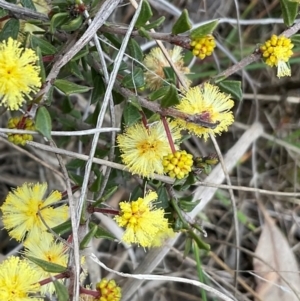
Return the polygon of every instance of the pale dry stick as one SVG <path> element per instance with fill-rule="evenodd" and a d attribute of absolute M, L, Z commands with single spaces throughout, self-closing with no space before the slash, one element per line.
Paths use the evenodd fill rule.
<path fill-rule="evenodd" d="M 97 35 L 95 34 L 93 37 L 94 44 L 95 44 L 100 61 L 106 85 L 107 86 L 109 82 L 109 76 L 103 52 Z M 87 264 L 90 276 L 91 282 L 95 284 L 101 277 L 99 268 L 96 270 L 88 256 Z M 109 95 L 109 105 L 111 121 L 111 126 L 115 126 L 115 121 L 113 101 L 112 92 Z M 102 183 L 101 187 L 101 191 L 98 195 L 97 198 L 101 197 L 104 190 L 105 190 L 106 186 L 110 173 L 111 168 L 107 168 Z M 113 157 L 114 149 L 115 149 L 114 145 L 115 141 L 115 131 L 111 131 L 111 144 L 109 160 Z M 95 248 L 91 240 L 86 250 L 85 255 L 89 255 L 89 253 Z M 87 10 L 85 8 L 84 15 L 87 20 L 89 25 L 93 22 L 90 20 L 90 16 Z M 100 109 L 106 111 L 106 107 L 101 106 L 103 107 Z M 89 227 L 86 227 L 87 232 Z M 102 115 L 101 111 L 99 114 Z M 102 129 L 101 128 L 96 129 Z"/>
<path fill-rule="evenodd" d="M 270 141 L 286 148 L 298 154 L 300 154 L 300 148 L 289 143 L 272 135 L 263 132 L 261 136 L 261 137 L 266 139 Z M 250 127 L 248 126 L 238 122 L 236 122 L 232 125 L 234 126 L 241 129 L 246 130 Z"/>
<path fill-rule="evenodd" d="M 194 280 L 192 280 L 180 277 L 166 276 L 158 275 L 136 274 L 130 274 L 119 272 L 116 271 L 109 268 L 103 263 L 93 254 L 92 254 L 91 258 L 96 263 L 103 268 L 108 271 L 115 274 L 119 275 L 119 276 L 128 278 L 132 279 L 136 279 L 139 281 L 143 280 L 170 281 L 190 284 L 201 288 L 217 296 L 222 300 L 228 301 L 232 301 L 234 300 L 228 297 L 224 294 L 209 286 L 198 281 Z M 122 293 L 122 300 L 124 299 L 123 294 L 123 290 Z"/>
<path fill-rule="evenodd" d="M 69 137 L 78 136 L 91 135 L 97 133 L 102 133 L 115 131 L 119 131 L 122 129 L 118 128 L 112 128 L 102 128 L 98 129 L 96 128 L 87 130 L 71 131 L 52 131 L 50 132 L 51 136 L 71 136 Z M 41 135 L 42 134 L 36 131 L 26 130 L 14 129 L 0 128 L 0 132 L 3 133 L 22 134 L 23 134 Z"/>
<path fill-rule="evenodd" d="M 259 138 L 263 131 L 262 127 L 259 123 L 255 123 L 245 132 L 231 149 L 227 153 L 224 157 L 226 168 L 229 172 L 232 170 L 239 160 L 255 140 Z M 179 233 L 175 238 L 167 241 L 165 245 L 159 248 L 151 249 L 138 267 L 134 272 L 138 274 L 143 273 L 151 273 L 155 268 L 163 259 L 177 240 L 179 236 Z M 192 219 L 196 217 L 210 201 L 218 188 L 198 187 L 194 193 L 193 201 L 201 199 L 201 202 L 197 205 L 193 211 L 188 214 Z M 133 279 L 129 279 L 124 284 L 122 289 L 123 301 L 129 300 L 141 285 L 142 281 Z M 223 183 L 225 176 L 219 163 L 212 171 L 205 181 L 209 182 L 213 182 L 216 184 Z"/>
<path fill-rule="evenodd" d="M 203 182 L 198 181 L 194 184 L 198 186 L 213 187 L 220 189 L 227 189 L 225 190 L 231 189 L 241 191 L 245 191 L 250 192 L 263 194 L 267 195 L 271 195 L 279 197 L 300 197 L 300 193 L 290 192 L 281 192 L 256 188 L 249 187 L 243 186 L 227 185 L 223 184 L 219 184 Z M 300 199 L 297 203 L 294 199 L 294 201 L 290 201 L 290 202 L 298 204 L 300 204 Z"/>
<path fill-rule="evenodd" d="M 119 51 L 115 60 L 113 69 L 111 73 L 104 97 L 101 109 L 99 114 L 97 120 L 96 128 L 100 128 L 102 125 L 106 111 L 110 98 L 111 93 L 118 73 L 119 68 L 122 62 L 123 56 L 130 38 L 130 35 L 141 10 L 142 4 L 142 0 L 139 6 L 134 15 L 129 26 L 128 31 L 123 40 Z M 85 168 L 85 173 L 83 181 L 81 194 L 80 196 L 78 208 L 77 212 L 80 215 L 83 207 L 87 190 L 88 183 L 94 155 L 96 150 L 97 145 L 99 136 L 100 135 L 96 133 L 93 138 L 90 152 L 88 161 Z M 78 221 L 77 228 L 79 225 L 79 219 Z"/>
<path fill-rule="evenodd" d="M 240 19 L 239 24 L 243 26 L 256 25 L 261 25 L 280 24 L 284 24 L 283 19 L 281 18 L 267 18 L 263 19 L 264 18 L 260 19 L 245 20 L 241 20 Z M 230 18 L 220 18 L 219 20 L 219 24 L 224 23 L 233 24 L 237 24 L 237 23 L 236 19 Z M 299 22 L 300 21 L 299 19 L 295 19 L 295 23 Z"/>
<path fill-rule="evenodd" d="M 197 181 L 194 186 L 213 187 L 219 189 L 230 189 L 250 192 L 263 194 L 268 195 L 272 195 L 280 197 L 300 197 L 300 193 L 292 192 L 281 192 L 269 190 L 241 186 L 218 184 L 211 182 L 207 182 Z M 53 148 L 47 145 L 46 145 L 31 141 L 27 141 L 27 145 L 39 149 L 53 153 L 56 153 L 85 161 L 88 161 L 88 156 L 74 152 L 58 148 Z M 129 172 L 125 165 L 120 164 L 116 163 L 106 160 L 102 159 L 94 158 L 92 163 L 108 166 L 120 170 Z M 152 178 L 168 184 L 173 184 L 175 179 L 169 178 L 171 177 L 155 174 Z M 6 140 L 7 136 L 0 133 L 0 141 L 3 141 L 10 145 L 16 146 L 15 145 L 11 143 Z M 27 151 L 23 154 L 25 154 L 31 157 Z M 51 169 L 55 172 L 62 176 L 62 175 L 55 170 Z M 290 201 L 297 204 L 300 203 L 295 201 Z M 22 147 L 20 151 L 24 151 Z M 21 148 L 17 146 L 18 150 Z M 38 161 L 42 164 L 44 163 Z"/>
<path fill-rule="evenodd" d="M 73 230 L 72 235 L 73 248 L 70 249 L 70 255 L 68 261 L 68 268 L 71 269 L 71 273 L 69 289 L 69 294 L 73 301 L 79 300 L 80 276 L 80 261 L 79 244 L 78 246 L 79 240 L 79 236 L 77 230 L 75 233 Z M 81 218 L 77 215 L 76 217 L 76 206 L 73 194 L 70 180 L 67 169 L 60 154 L 55 154 L 62 170 L 64 177 L 68 199 L 71 221 L 72 229 L 75 229 L 76 222 Z M 56 147 L 55 143 L 51 138 L 49 141 L 51 147 Z"/>
<path fill-rule="evenodd" d="M 256 95 L 249 93 L 243 93 L 243 99 L 247 99 L 252 100 L 255 96 L 257 100 L 262 101 L 267 101 L 267 102 L 271 101 L 278 102 L 283 100 L 283 97 L 279 95 L 275 95 L 257 94 Z M 298 104 L 300 103 L 300 97 L 298 96 L 287 95 L 284 99 L 287 103 Z"/>
<path fill-rule="evenodd" d="M 95 34 L 93 38 L 100 60 L 106 85 L 108 85 L 109 81 L 109 75 L 103 51 L 97 35 Z M 107 168 L 105 172 L 104 179 L 103 179 L 100 191 L 98 194 L 97 198 L 101 198 L 104 192 L 110 175 L 111 169 Z M 109 98 L 109 105 L 111 124 L 112 128 L 115 125 L 114 102 L 113 101 L 112 93 L 110 93 Z M 115 132 L 111 132 L 111 146 L 109 154 L 109 159 L 112 160 L 114 156 L 115 146 L 115 142 L 116 136 Z M 87 10 L 85 8 L 84 15 L 88 21 L 89 26 L 91 23 L 90 16 Z M 79 2 L 83 3 L 81 0 Z"/>

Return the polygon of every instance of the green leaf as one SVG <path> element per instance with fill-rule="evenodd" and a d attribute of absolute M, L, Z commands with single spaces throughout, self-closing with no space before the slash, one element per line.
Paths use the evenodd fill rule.
<path fill-rule="evenodd" d="M 152 40 L 152 37 L 150 36 L 148 31 L 143 27 L 142 27 L 140 28 L 139 28 L 138 32 L 140 36 L 145 38 L 149 40 Z"/>
<path fill-rule="evenodd" d="M 57 51 L 57 49 L 51 44 L 45 40 L 41 38 L 34 35 L 31 35 L 30 38 L 32 48 L 34 48 L 34 49 L 38 47 L 42 50 L 41 51 L 44 55 L 48 55 L 55 54 Z"/>
<path fill-rule="evenodd" d="M 214 20 L 212 21 L 207 23 L 196 28 L 191 31 L 190 36 L 191 39 L 195 39 L 200 38 L 207 35 L 212 33 L 218 24 L 218 21 L 220 20 Z"/>
<path fill-rule="evenodd" d="M 71 232 L 72 229 L 71 220 L 68 220 L 63 223 L 59 225 L 52 228 L 53 231 L 57 234 L 61 236 L 62 235 L 66 233 Z"/>
<path fill-rule="evenodd" d="M 69 113 L 73 110 L 74 106 L 69 96 L 67 96 L 63 98 L 62 105 L 62 112 L 63 114 L 67 114 Z"/>
<path fill-rule="evenodd" d="M 153 101 L 158 99 L 164 96 L 169 90 L 169 86 L 164 86 L 162 87 L 157 90 L 153 92 L 148 96 L 149 100 Z"/>
<path fill-rule="evenodd" d="M 288 0 L 280 0 L 280 3 L 283 17 L 284 23 L 285 25 L 289 27 L 292 26 L 297 16 L 298 12 L 298 5 L 300 5 L 296 2 L 292 2 Z"/>
<path fill-rule="evenodd" d="M 292 43 L 295 44 L 300 44 L 300 34 L 296 34 L 292 36 L 291 39 Z"/>
<path fill-rule="evenodd" d="M 92 222 L 90 222 L 89 225 L 89 227 L 93 227 L 91 226 L 95 225 L 97 226 L 97 230 L 94 236 L 96 238 L 104 238 L 114 240 L 115 238 L 115 236 L 114 236 L 109 232 L 103 228 L 98 225 L 97 225 Z"/>
<path fill-rule="evenodd" d="M 91 192 L 98 192 L 100 191 L 103 179 L 103 174 L 99 171 L 99 167 L 96 168 L 94 172 L 95 172 L 97 177 L 91 186 L 90 189 Z"/>
<path fill-rule="evenodd" d="M 21 0 L 21 2 L 22 6 L 30 9 L 34 11 L 36 11 L 36 9 L 34 3 L 33 4 L 32 0 Z"/>
<path fill-rule="evenodd" d="M 120 39 L 120 38 L 117 37 L 113 34 L 107 33 L 103 33 L 103 34 L 115 47 L 119 49 L 120 48 L 122 43 Z"/>
<path fill-rule="evenodd" d="M 105 191 L 105 195 L 100 198 L 101 199 L 96 200 L 93 204 L 94 207 L 96 207 L 100 204 L 106 201 L 118 190 L 118 186 L 115 186 L 111 187 Z"/>
<path fill-rule="evenodd" d="M 229 80 L 225 80 L 223 81 L 222 81 L 217 84 L 219 87 L 221 91 L 226 93 L 231 94 L 232 98 L 233 98 L 237 100 L 242 100 L 243 96 L 242 90 L 241 87 L 241 82 L 239 81 Z"/>
<path fill-rule="evenodd" d="M 182 230 L 184 225 L 183 224 L 183 223 L 178 217 L 175 221 L 174 225 L 174 229 L 176 232 Z"/>
<path fill-rule="evenodd" d="M 83 176 L 79 175 L 76 175 L 78 174 L 72 172 L 68 172 L 68 173 L 70 177 L 75 183 L 77 185 L 82 186 L 83 180 Z"/>
<path fill-rule="evenodd" d="M 101 102 L 99 102 L 101 101 L 97 102 L 94 112 L 87 117 L 89 118 L 86 118 L 85 122 L 92 125 L 96 126 L 98 117 L 100 110 L 101 106 Z"/>
<path fill-rule="evenodd" d="M 27 258 L 34 263 L 42 268 L 44 271 L 52 273 L 62 273 L 66 271 L 67 269 L 68 268 L 54 263 L 42 260 L 41 259 L 30 256 L 26 256 L 26 258 Z"/>
<path fill-rule="evenodd" d="M 191 250 L 192 246 L 193 239 L 192 241 L 191 237 L 187 237 L 185 243 L 184 254 L 184 258 L 186 258 L 189 254 Z"/>
<path fill-rule="evenodd" d="M 143 59 L 143 52 L 140 47 L 136 40 L 131 38 L 129 41 L 128 46 L 129 54 L 134 58 L 141 62 Z"/>
<path fill-rule="evenodd" d="M 20 23 L 18 19 L 12 18 L 6 22 L 4 26 L 0 32 L 0 41 L 2 41 L 6 40 L 10 37 L 16 40 L 18 36 L 20 25 Z"/>
<path fill-rule="evenodd" d="M 61 29 L 67 32 L 70 32 L 78 30 L 81 26 L 83 22 L 83 17 L 84 16 L 80 15 L 76 17 L 77 18 L 71 20 L 65 24 L 61 25 Z"/>
<path fill-rule="evenodd" d="M 45 107 L 44 108 L 43 106 L 38 109 L 35 121 L 35 127 L 38 132 L 39 132 L 48 139 L 51 139 L 51 135 L 52 123 L 50 115 L 48 111 Z"/>
<path fill-rule="evenodd" d="M 90 231 L 85 235 L 80 244 L 80 250 L 82 250 L 86 248 L 90 242 L 95 236 L 96 233 L 98 229 L 97 225 L 93 224 L 91 227 Z"/>
<path fill-rule="evenodd" d="M 85 79 L 83 75 L 82 74 L 80 66 L 81 65 L 77 63 L 79 62 L 73 61 L 72 60 L 67 63 L 67 65 L 63 68 L 67 70 L 67 72 L 72 74 L 80 79 L 84 80 Z"/>
<path fill-rule="evenodd" d="M 178 95 L 176 87 L 173 84 L 169 86 L 169 89 L 165 95 L 161 100 L 161 106 L 165 108 L 168 107 L 178 104 L 180 102 L 179 95 Z"/>
<path fill-rule="evenodd" d="M 191 24 L 189 17 L 188 12 L 185 8 L 182 12 L 182 13 L 173 26 L 172 30 L 172 34 L 176 35 L 182 33 L 183 33 L 191 29 L 192 27 L 192 22 Z"/>
<path fill-rule="evenodd" d="M 8 16 L 8 11 L 4 9 L 0 8 L 0 18 L 2 18 L 6 16 Z"/>
<path fill-rule="evenodd" d="M 121 94 L 113 90 L 112 93 L 115 106 L 116 105 L 122 103 L 125 99 L 125 97 Z"/>
<path fill-rule="evenodd" d="M 50 106 L 52 104 L 53 100 L 53 94 L 54 88 L 51 84 L 51 86 L 47 94 L 46 100 L 45 103 L 46 106 Z"/>
<path fill-rule="evenodd" d="M 58 301 L 67 301 L 69 300 L 69 296 L 67 288 L 60 282 L 56 280 L 53 282 L 55 289 L 56 294 L 58 299 Z"/>
<path fill-rule="evenodd" d="M 153 14 L 149 2 L 145 0 L 143 0 L 142 7 L 141 6 L 141 11 L 137 20 L 135 24 L 135 27 L 139 28 L 146 24 L 147 21 L 151 18 Z"/>
<path fill-rule="evenodd" d="M 124 122 L 126 126 L 131 126 L 137 122 L 141 119 L 141 114 L 139 110 L 136 106 L 129 102 L 125 105 L 125 107 L 123 113 Z"/>
<path fill-rule="evenodd" d="M 165 80 L 171 84 L 174 84 L 175 86 L 177 78 L 175 73 L 172 67 L 163 67 L 163 71 L 165 76 Z"/>
<path fill-rule="evenodd" d="M 185 197 L 187 198 L 181 199 L 179 200 L 178 204 L 181 209 L 186 212 L 191 212 L 200 202 L 200 200 L 199 200 L 192 202 L 193 196 L 192 194 L 190 197 Z"/>
<path fill-rule="evenodd" d="M 61 26 L 63 24 L 69 21 L 70 17 L 68 12 L 61 12 L 52 16 L 50 23 L 50 33 L 53 34 L 55 33 L 56 29 L 57 28 Z"/>
<path fill-rule="evenodd" d="M 144 80 L 144 74 L 142 68 L 135 68 L 131 74 L 129 74 L 125 75 L 121 83 L 123 86 L 129 89 L 135 89 L 143 87 L 145 83 Z"/>
<path fill-rule="evenodd" d="M 163 16 L 154 21 L 146 25 L 144 25 L 144 29 L 147 30 L 148 30 L 159 27 L 165 20 L 165 17 Z"/>
<path fill-rule="evenodd" d="M 202 249 L 208 251 L 211 249 L 209 244 L 205 243 L 200 236 L 195 233 L 192 231 L 188 231 L 188 232 L 197 245 L 199 249 Z"/>
<path fill-rule="evenodd" d="M 157 207 L 160 208 L 166 209 L 166 208 L 170 207 L 169 199 L 169 195 L 168 194 L 165 186 L 160 186 L 157 191 L 158 198 L 157 199 Z"/>
<path fill-rule="evenodd" d="M 57 79 L 54 83 L 54 86 L 62 92 L 66 94 L 66 95 L 70 95 L 76 93 L 83 93 L 93 89 L 90 87 L 79 85 L 69 81 L 61 79 Z"/>
<path fill-rule="evenodd" d="M 104 95 L 105 91 L 105 85 L 102 76 L 98 75 L 100 74 L 93 69 L 91 71 L 92 74 L 93 88 L 91 99 L 91 104 L 93 104 L 100 100 L 103 95 Z"/>
<path fill-rule="evenodd" d="M 78 159 L 74 159 L 72 160 L 68 163 L 67 163 L 66 167 L 69 169 L 73 169 L 82 168 L 85 166 L 85 161 Z"/>
<path fill-rule="evenodd" d="M 72 61 L 76 61 L 80 59 L 81 58 L 86 57 L 87 54 L 89 54 L 89 48 L 86 46 L 76 54 L 71 60 Z"/>
<path fill-rule="evenodd" d="M 191 185 L 194 185 L 197 180 L 194 174 L 195 173 L 190 172 L 188 176 L 187 177 L 186 179 L 185 177 L 185 181 L 180 188 L 181 192 L 182 191 L 189 189 Z"/>
<path fill-rule="evenodd" d="M 38 46 L 36 49 L 36 51 L 38 56 L 38 60 L 37 62 L 40 68 L 40 73 L 41 81 L 44 82 L 46 81 L 46 73 L 45 68 L 43 62 L 43 58 L 41 50 Z"/>

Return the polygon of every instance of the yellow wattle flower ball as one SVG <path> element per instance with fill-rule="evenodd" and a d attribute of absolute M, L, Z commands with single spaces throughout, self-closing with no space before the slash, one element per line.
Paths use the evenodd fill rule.
<path fill-rule="evenodd" d="M 172 178 L 182 179 L 188 175 L 192 168 L 193 164 L 193 156 L 185 151 L 175 151 L 177 152 L 168 155 L 164 157 L 163 161 L 164 171 L 167 174 Z"/>
<path fill-rule="evenodd" d="M 0 42 L 0 104 L 6 107 L 10 110 L 18 110 L 26 99 L 30 100 L 32 98 L 31 93 L 36 93 L 41 86 L 40 69 L 36 64 L 38 57 L 32 49 L 23 48 L 19 42 L 10 38 L 6 41 Z"/>
<path fill-rule="evenodd" d="M 129 202 L 120 202 L 120 211 L 119 215 L 115 216 L 114 219 L 120 227 L 124 227 L 126 229 L 122 237 L 122 241 L 129 244 L 134 243 L 144 247 L 150 247 L 161 246 L 164 240 L 170 237 L 174 234 L 172 229 L 169 226 L 168 220 L 165 217 L 165 213 L 163 209 L 155 206 L 154 202 L 158 197 L 157 193 L 153 191 L 149 191 L 143 198 L 138 198 L 137 200 Z"/>
<path fill-rule="evenodd" d="M 119 301 L 121 298 L 121 288 L 116 284 L 115 280 L 109 280 L 105 278 L 103 278 L 100 282 L 96 284 L 96 289 L 101 292 L 101 295 L 99 299 L 96 300 L 100 301 Z"/>
<path fill-rule="evenodd" d="M 8 232 L 10 236 L 18 241 L 20 241 L 34 237 L 38 237 L 42 231 L 44 236 L 47 230 L 46 225 L 51 228 L 55 227 L 68 219 L 69 215 L 69 207 L 61 203 L 57 204 L 62 199 L 62 194 L 58 191 L 53 191 L 46 197 L 47 183 L 38 183 L 34 184 L 30 183 L 25 183 L 9 192 L 3 204 L 0 208 L 3 216 L 2 219 L 4 227 Z"/>
<path fill-rule="evenodd" d="M 157 90 L 164 85 L 165 78 L 164 67 L 171 67 L 168 61 L 159 47 L 154 47 L 150 52 L 150 53 L 145 56 L 143 63 L 146 67 L 145 78 L 146 87 L 153 91 Z M 189 68 L 184 65 L 183 57 L 182 53 L 182 48 L 176 45 L 172 50 L 168 50 L 169 55 L 174 65 L 184 81 L 185 86 L 190 87 L 191 81 L 185 76 L 190 73 Z"/>
<path fill-rule="evenodd" d="M 291 76 L 291 71 L 287 63 L 290 58 L 293 54 L 292 48 L 294 47 L 290 39 L 283 36 L 272 35 L 270 39 L 265 42 L 260 48 L 264 62 L 271 67 L 277 66 L 277 77 Z"/>
<path fill-rule="evenodd" d="M 200 125 L 177 118 L 173 121 L 180 127 L 199 137 L 203 137 L 205 141 L 211 135 L 221 134 L 223 131 L 227 131 L 228 127 L 233 123 L 234 117 L 231 110 L 234 105 L 233 101 L 229 95 L 220 91 L 218 87 L 209 83 L 205 83 L 201 86 L 198 86 L 191 88 L 184 92 L 184 96 L 181 100 L 179 104 L 174 107 L 178 110 L 183 113 L 196 116 L 203 116 L 205 120 L 210 123 L 217 123 L 217 126 L 213 128 L 207 128 Z"/>
<path fill-rule="evenodd" d="M 34 297 L 34 294 L 40 294 L 40 286 L 39 281 L 42 280 L 42 276 L 40 272 L 32 267 L 28 261 L 15 256 L 10 256 L 4 261 L 0 265 L 0 300 L 11 301 L 41 301 L 45 299 L 43 298 Z"/>
<path fill-rule="evenodd" d="M 150 178 L 153 177 L 154 173 L 163 174 L 162 158 L 170 152 L 170 147 L 166 133 L 162 122 L 160 121 L 146 127 L 142 123 L 138 123 L 125 129 L 124 133 L 117 136 L 117 143 L 120 149 L 122 161 L 131 173 Z M 174 121 L 168 121 L 168 124 L 172 138 L 175 144 L 175 148 L 178 148 L 177 144 L 181 137 L 180 130 Z"/>
<path fill-rule="evenodd" d="M 205 57 L 210 56 L 213 52 L 216 45 L 214 37 L 211 35 L 207 35 L 205 36 L 200 38 L 192 39 L 190 44 L 192 48 L 192 51 L 193 55 L 203 60 Z"/>
<path fill-rule="evenodd" d="M 18 117 L 10 118 L 7 125 L 8 129 L 18 129 L 31 130 L 35 130 L 34 121 L 28 118 L 24 118 L 24 120 L 23 121 L 23 116 Z M 27 141 L 32 141 L 34 137 L 30 134 L 13 134 L 9 133 L 8 136 L 8 140 L 13 143 L 17 145 L 21 145 L 23 146 L 25 145 Z"/>

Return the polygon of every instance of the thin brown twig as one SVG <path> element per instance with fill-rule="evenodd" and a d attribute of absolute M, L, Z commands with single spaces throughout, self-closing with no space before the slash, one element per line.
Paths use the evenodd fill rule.
<path fill-rule="evenodd" d="M 174 35 L 170 33 L 151 32 L 147 32 L 152 39 L 156 40 L 165 41 L 171 44 L 180 46 L 181 47 L 185 49 L 191 50 L 190 42 L 191 40 L 188 36 L 178 35 Z M 105 24 L 107 25 L 103 25 L 99 30 L 100 32 L 107 33 L 111 33 L 116 34 L 125 35 L 128 29 L 126 27 L 108 23 Z M 140 34 L 138 30 L 134 30 L 131 34 L 132 37 L 140 37 Z"/>
<path fill-rule="evenodd" d="M 37 12 L 34 11 L 24 7 L 19 6 L 15 4 L 10 3 L 2 0 L 0 0 L 0 7 L 7 10 L 11 13 L 17 18 L 26 20 L 27 19 L 34 19 L 39 20 L 45 22 L 49 21 L 49 19 L 47 15 Z"/>

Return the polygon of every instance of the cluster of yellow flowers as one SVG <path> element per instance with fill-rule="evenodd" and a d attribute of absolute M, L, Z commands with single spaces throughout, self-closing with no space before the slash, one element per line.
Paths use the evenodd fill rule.
<path fill-rule="evenodd" d="M 40 266 L 27 259 L 31 257 L 67 268 L 68 258 L 68 248 L 62 242 L 58 242 L 52 234 L 47 232 L 48 228 L 52 228 L 66 221 L 69 216 L 69 209 L 67 205 L 61 203 L 62 194 L 57 191 L 52 191 L 50 195 L 46 197 L 47 183 L 42 183 L 32 184 L 26 183 L 8 194 L 4 203 L 0 208 L 3 215 L 3 223 L 10 236 L 18 241 L 23 241 L 25 249 L 23 253 L 23 258 L 11 256 L 0 264 L 0 300 L 15 301 L 15 300 L 26 301 L 28 300 L 39 301 L 45 300 L 41 296 L 55 293 L 55 288 L 51 280 L 58 274 L 47 272 Z M 99 284 L 99 298 L 93 298 L 93 301 L 103 301 L 108 300 L 115 301 L 119 301 L 121 297 L 121 293 L 120 289 L 115 282 L 109 282 L 104 278 Z"/>
<path fill-rule="evenodd" d="M 144 59 L 143 63 L 146 69 L 146 71 L 144 75 L 145 79 L 146 87 L 152 90 L 156 90 L 162 86 L 164 82 L 165 76 L 163 67 L 171 67 L 160 48 L 154 47 L 150 52 Z M 191 82 L 186 75 L 190 73 L 189 67 L 184 66 L 183 58 L 182 53 L 182 48 L 176 45 L 172 50 L 168 50 L 169 56 L 177 70 L 177 71 L 181 73 L 184 81 L 185 86 L 189 86 Z"/>
<path fill-rule="evenodd" d="M 277 67 L 277 76 L 280 77 L 287 76 L 291 76 L 291 71 L 287 63 L 290 58 L 293 54 L 292 48 L 294 47 L 290 39 L 283 36 L 272 35 L 270 39 L 265 42 L 260 48 L 263 57 L 266 64 L 272 67 L 275 66 Z"/>
<path fill-rule="evenodd" d="M 201 59 L 202 60 L 206 57 L 212 55 L 213 52 L 216 45 L 214 37 L 211 35 L 206 35 L 206 36 L 194 39 L 192 39 L 190 44 L 192 48 L 192 51 L 193 55 Z"/>
<path fill-rule="evenodd" d="M 54 293 L 54 286 L 51 282 L 44 286 L 40 286 L 39 281 L 54 275 L 56 274 L 46 272 L 39 266 L 28 260 L 26 257 L 30 256 L 66 267 L 68 258 L 64 244 L 55 241 L 55 238 L 47 230 L 47 226 L 51 228 L 67 220 L 68 216 L 68 206 L 56 203 L 60 201 L 62 196 L 60 192 L 54 191 L 46 198 L 47 183 L 39 184 L 41 183 L 33 184 L 26 183 L 9 193 L 0 209 L 3 215 L 3 223 L 10 236 L 18 241 L 23 241 L 25 249 L 23 259 L 16 257 L 9 257 L 0 266 L 0 299 L 9 301 L 20 300 L 29 300 L 29 294 L 38 294 Z M 30 300 L 44 300 L 41 298 L 30 298 Z"/>
<path fill-rule="evenodd" d="M 21 47 L 21 43 L 11 38 L 0 43 L 0 104 L 11 110 L 18 110 L 25 101 L 32 99 L 32 93 L 36 93 L 41 86 L 40 69 L 36 64 L 38 57 L 32 49 L 25 48 Z M 22 127 L 19 126 L 23 118 L 24 117 L 16 117 L 10 119 L 8 123 L 8 129 L 17 129 L 34 130 L 33 121 L 27 118 L 22 125 Z M 8 140 L 15 144 L 25 145 L 26 141 L 30 141 L 33 139 L 32 135 L 26 134 L 8 134 Z"/>
<path fill-rule="evenodd" d="M 4 41 L 0 44 L 0 97 L 1 99 L 0 104 L 5 106 L 11 110 L 18 110 L 20 106 L 24 103 L 26 98 L 29 100 L 33 99 L 31 93 L 36 93 L 41 86 L 41 79 L 39 75 L 40 71 L 40 67 L 36 66 L 36 61 L 39 59 L 32 49 L 22 48 L 19 42 L 9 37 L 8 42 Z"/>
<path fill-rule="evenodd" d="M 19 129 L 30 130 L 34 131 L 35 129 L 34 123 L 32 119 L 26 118 L 23 120 L 23 116 L 19 117 L 10 118 L 8 122 L 8 129 Z M 16 144 L 25 145 L 27 141 L 32 141 L 34 137 L 30 134 L 8 134 L 8 140 L 13 143 Z"/>
<path fill-rule="evenodd" d="M 183 151 L 177 151 L 164 157 L 163 160 L 162 164 L 164 167 L 164 171 L 172 178 L 182 179 L 187 176 L 192 169 L 193 161 L 193 157 L 190 153 L 189 155 L 185 150 Z"/>
<path fill-rule="evenodd" d="M 234 104 L 233 100 L 227 94 L 220 92 L 218 87 L 207 83 L 200 87 L 189 88 L 185 93 L 179 104 L 175 106 L 179 111 L 189 115 L 198 116 L 204 114 L 206 122 L 217 123 L 215 128 L 207 128 L 192 122 L 177 118 L 168 122 L 171 137 L 174 143 L 175 150 L 179 148 L 178 144 L 181 137 L 180 130 L 186 130 L 206 140 L 211 135 L 220 134 L 228 129 L 234 120 L 233 114 L 230 110 Z M 153 177 L 154 173 L 161 174 L 170 172 L 163 166 L 163 159 L 172 153 L 169 141 L 167 137 L 165 129 L 160 121 L 146 128 L 141 122 L 127 128 L 123 134 L 118 135 L 117 142 L 121 152 L 121 157 L 124 163 L 130 172 L 146 177 Z M 176 177 L 180 179 L 182 174 L 178 172 Z"/>
<path fill-rule="evenodd" d="M 120 227 L 127 227 L 122 239 L 125 243 L 137 243 L 143 247 L 160 246 L 164 239 L 173 235 L 173 230 L 169 227 L 168 220 L 164 216 L 164 210 L 153 205 L 153 201 L 157 200 L 157 195 L 155 191 L 151 191 L 146 194 L 144 198 L 138 198 L 138 200 L 130 202 L 120 202 L 120 214 L 114 218 Z"/>
<path fill-rule="evenodd" d="M 99 301 L 117 301 L 121 300 L 121 288 L 116 284 L 115 280 L 108 280 L 105 278 L 103 278 L 100 282 L 96 284 L 96 288 L 99 292 L 100 290 L 101 295 L 100 299 L 97 300 Z"/>

